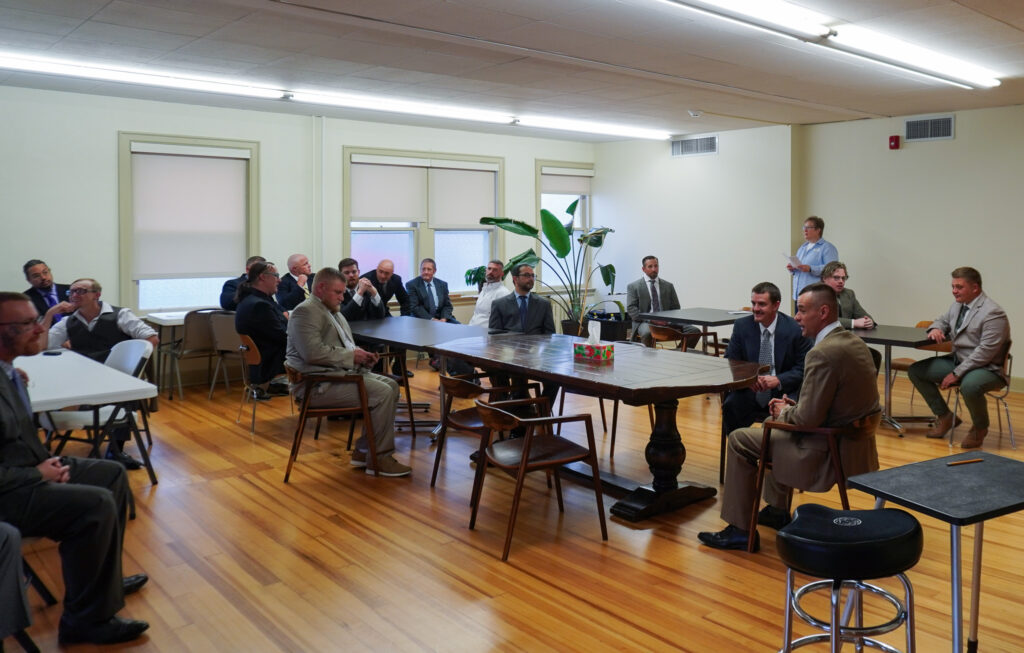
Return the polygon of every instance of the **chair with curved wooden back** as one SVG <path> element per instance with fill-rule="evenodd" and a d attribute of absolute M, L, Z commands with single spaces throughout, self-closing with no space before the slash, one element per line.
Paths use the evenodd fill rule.
<path fill-rule="evenodd" d="M 678 344 L 672 348 L 681 351 L 687 351 L 688 345 L 688 337 L 681 331 L 673 327 L 653 324 L 649 324 L 650 334 L 655 347 L 662 348 L 661 342 L 674 342 L 678 341 Z"/>
<path fill-rule="evenodd" d="M 287 484 L 291 471 L 298 454 L 306 423 L 311 418 L 316 418 L 318 431 L 321 421 L 324 417 L 341 416 L 360 416 L 363 421 L 364 434 L 368 446 L 367 465 L 378 476 L 376 443 L 368 399 L 363 377 L 359 374 L 304 374 L 285 363 L 285 368 L 290 384 L 293 388 L 302 387 L 300 411 L 284 479 Z M 347 406 L 332 406 L 312 407 L 310 403 L 316 384 L 325 382 L 335 384 L 352 384 L 356 386 L 360 403 Z"/>
<path fill-rule="evenodd" d="M 482 437 L 471 502 L 472 508 L 469 529 L 474 528 L 488 464 L 516 473 L 516 482 L 501 560 L 507 561 L 521 495 L 527 472 L 548 470 L 554 477 L 559 512 L 564 512 L 559 470 L 562 466 L 573 462 L 582 461 L 591 466 L 602 537 L 606 542 L 607 533 L 593 428 L 590 416 L 586 414 L 554 417 L 520 418 L 504 409 L 512 404 L 535 403 L 546 408 L 546 397 L 508 401 L 501 407 L 487 404 L 477 399 L 475 403 L 481 419 L 491 433 L 510 430 L 523 426 L 527 429 L 523 437 L 492 442 L 489 434 Z M 586 430 L 588 447 L 583 447 L 569 440 L 553 434 L 551 426 L 569 422 L 582 422 Z"/>

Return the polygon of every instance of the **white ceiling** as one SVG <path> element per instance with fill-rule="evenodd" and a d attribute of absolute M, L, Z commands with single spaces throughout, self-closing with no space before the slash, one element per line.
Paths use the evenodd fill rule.
<path fill-rule="evenodd" d="M 457 104 L 512 113 L 549 115 L 657 128 L 677 134 L 700 133 L 772 124 L 806 124 L 895 115 L 910 115 L 1024 103 L 1024 1 L 1007 0 L 799 0 L 798 5 L 1001 72 L 1002 86 L 985 90 L 963 90 L 828 53 L 795 42 L 696 15 L 653 0 L 0 0 L 0 50 L 232 79 L 289 90 L 346 91 Z M 197 103 L 468 128 L 469 124 L 300 105 L 282 100 L 251 100 L 50 77 L 0 70 L 0 83 Z M 545 131 L 506 126 L 474 126 L 479 130 L 552 135 Z"/>

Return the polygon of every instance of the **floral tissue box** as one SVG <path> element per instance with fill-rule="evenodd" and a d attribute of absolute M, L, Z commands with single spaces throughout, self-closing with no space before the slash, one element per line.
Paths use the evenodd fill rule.
<path fill-rule="evenodd" d="M 585 342 L 578 342 L 573 345 L 574 360 L 581 361 L 586 361 L 602 363 L 609 363 L 613 361 L 614 357 L 614 343 L 606 343 L 592 344 Z"/>

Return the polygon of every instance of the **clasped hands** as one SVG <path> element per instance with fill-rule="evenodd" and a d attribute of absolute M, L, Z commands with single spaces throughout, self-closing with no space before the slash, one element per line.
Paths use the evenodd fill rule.
<path fill-rule="evenodd" d="M 65 483 L 69 481 L 70 473 L 70 467 L 62 463 L 61 457 L 51 457 L 36 466 L 45 481 L 60 483 Z"/>
<path fill-rule="evenodd" d="M 370 368 L 376 364 L 379 359 L 379 354 L 367 351 L 357 347 L 353 352 L 354 363 L 358 366 Z"/>
<path fill-rule="evenodd" d="M 788 406 L 795 405 L 796 402 L 788 397 L 786 394 L 781 398 L 775 398 L 770 400 L 768 406 L 769 411 L 773 419 L 777 419 L 780 415 L 783 409 Z"/>

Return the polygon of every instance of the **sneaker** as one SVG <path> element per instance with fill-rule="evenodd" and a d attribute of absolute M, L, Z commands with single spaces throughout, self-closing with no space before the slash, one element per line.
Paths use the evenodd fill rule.
<path fill-rule="evenodd" d="M 380 476 L 389 477 L 400 477 L 409 475 L 412 472 L 411 467 L 401 464 L 391 455 L 378 456 L 376 465 Z M 367 466 L 366 473 L 371 475 L 375 474 L 375 470 Z"/>
<path fill-rule="evenodd" d="M 366 467 L 367 463 L 367 453 L 364 451 L 354 450 L 351 456 L 350 465 L 354 467 Z"/>

